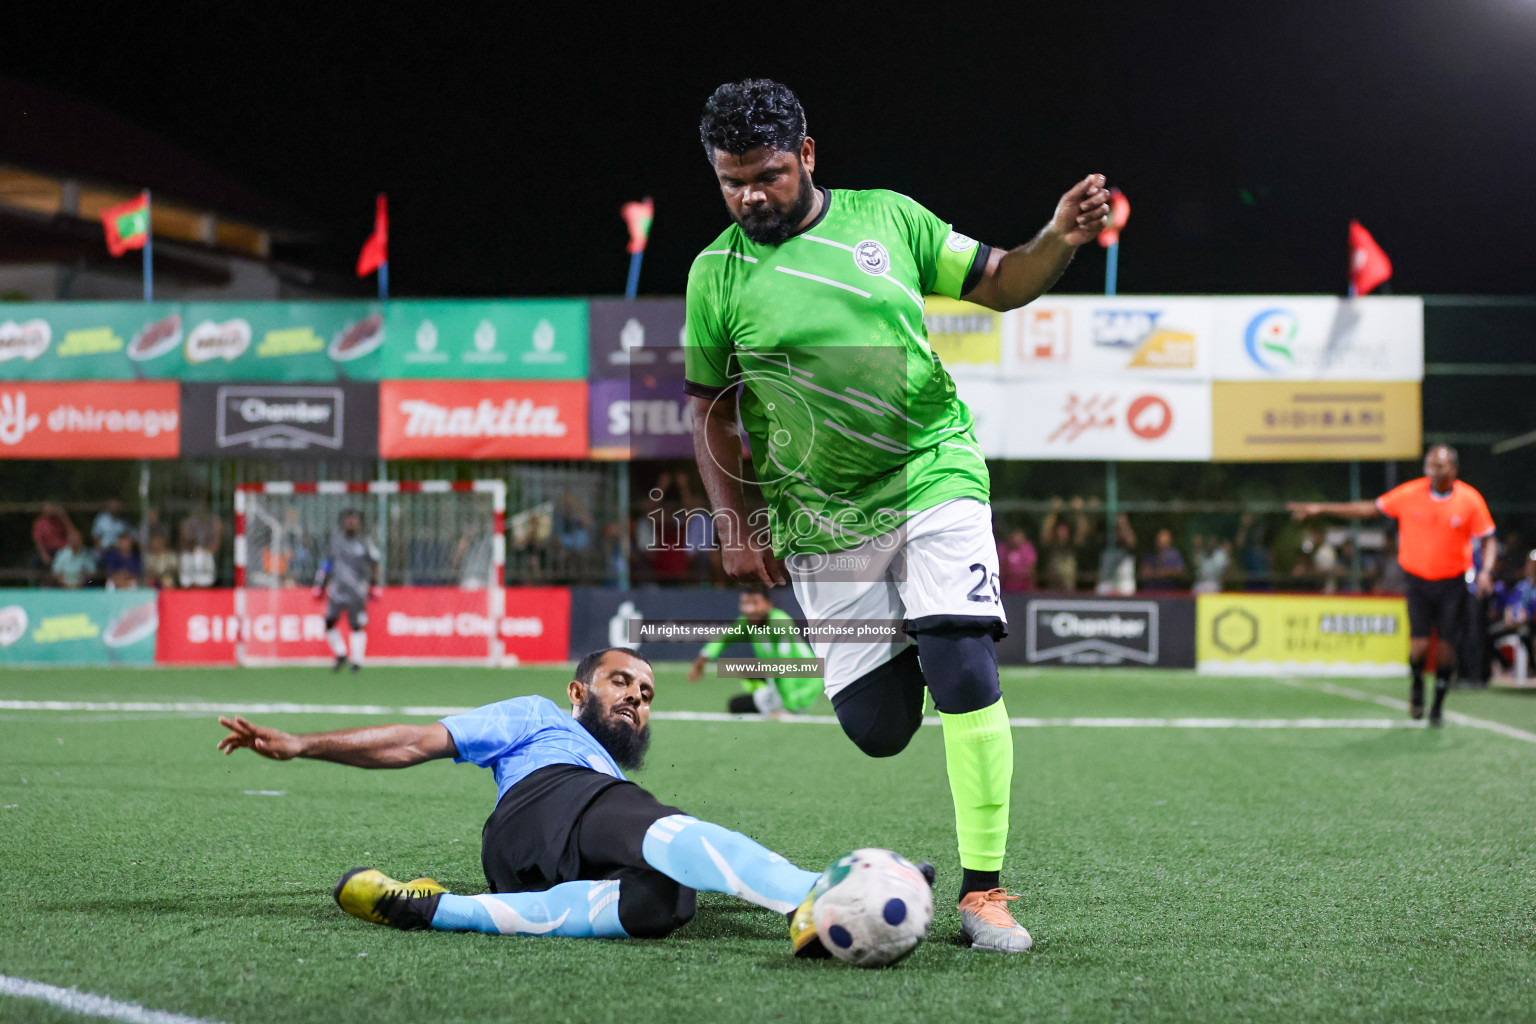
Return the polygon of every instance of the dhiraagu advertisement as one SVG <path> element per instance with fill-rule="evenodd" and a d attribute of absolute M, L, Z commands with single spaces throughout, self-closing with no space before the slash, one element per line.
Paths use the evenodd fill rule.
<path fill-rule="evenodd" d="M 149 589 L 117 590 L 19 590 L 0 590 L 0 665 L 48 664 L 73 665 L 153 664 L 158 617 L 156 590 Z"/>
<path fill-rule="evenodd" d="M 1407 674 L 1409 631 L 1405 599 L 1398 597 L 1303 595 L 1217 594 L 1197 598 L 1197 668 L 1200 673 L 1219 675 L 1402 676 Z"/>

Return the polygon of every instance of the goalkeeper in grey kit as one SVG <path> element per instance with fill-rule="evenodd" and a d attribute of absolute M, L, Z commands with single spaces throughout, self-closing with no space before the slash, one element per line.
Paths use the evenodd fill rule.
<path fill-rule="evenodd" d="M 349 509 L 342 512 L 338 519 L 339 531 L 333 535 L 327 555 L 317 575 L 314 590 L 316 599 L 326 597 L 325 624 L 327 641 L 335 658 L 333 673 L 350 664 L 351 671 L 358 672 L 366 652 L 368 616 L 366 606 L 377 586 L 380 555 L 371 538 L 363 533 L 361 512 Z M 350 652 L 337 627 L 344 613 L 351 628 Z"/>

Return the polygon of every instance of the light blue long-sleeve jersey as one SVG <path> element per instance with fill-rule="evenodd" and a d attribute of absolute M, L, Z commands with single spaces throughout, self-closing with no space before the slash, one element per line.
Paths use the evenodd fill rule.
<path fill-rule="evenodd" d="M 494 769 L 499 801 L 511 787 L 539 768 L 559 764 L 580 765 L 622 780 L 626 778 L 611 756 L 583 726 L 551 700 L 535 695 L 505 700 L 441 719 L 457 747 L 456 763 L 469 762 Z"/>

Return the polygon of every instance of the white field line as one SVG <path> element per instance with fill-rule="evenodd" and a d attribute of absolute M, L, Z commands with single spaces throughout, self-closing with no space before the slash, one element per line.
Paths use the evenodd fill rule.
<path fill-rule="evenodd" d="M 1409 709 L 1409 703 L 1403 700 L 1326 682 L 1312 682 L 1294 678 L 1279 678 L 1277 682 L 1294 688 L 1314 691 L 1364 702 L 1371 703 L 1405 712 Z M 1488 731 L 1524 742 L 1536 744 L 1536 734 L 1501 723 L 1447 710 L 1442 715 L 1447 721 Z"/>
<path fill-rule="evenodd" d="M 106 1018 L 137 1024 L 213 1024 L 208 1021 L 179 1014 L 148 1009 L 141 1006 L 79 991 L 73 988 L 62 988 L 34 981 L 0 975 L 0 995 L 39 1000 L 78 1015 Z"/>
<path fill-rule="evenodd" d="M 0 699 L 0 711 L 230 714 L 245 715 L 298 714 L 327 714 L 361 716 L 441 717 L 472 710 L 466 707 L 444 706 L 403 706 L 270 703 L 20 701 Z M 1014 728 L 1182 728 L 1205 729 L 1383 729 L 1417 727 L 1417 723 L 1385 718 L 1246 718 L 1210 717 L 1144 718 L 1120 717 L 1109 718 L 1081 717 L 1039 718 L 1023 717 L 1008 719 Z M 650 716 L 657 721 L 720 722 L 761 722 L 771 720 L 757 715 L 739 715 L 722 712 L 656 711 Z M 798 724 L 836 725 L 835 715 L 793 715 L 781 720 Z M 923 719 L 923 725 L 939 726 L 940 719 L 932 716 Z"/>

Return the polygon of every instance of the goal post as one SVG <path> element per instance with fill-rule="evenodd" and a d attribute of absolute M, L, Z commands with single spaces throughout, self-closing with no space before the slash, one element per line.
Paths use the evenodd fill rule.
<path fill-rule="evenodd" d="M 333 660 L 324 636 L 325 598 L 316 599 L 311 590 L 345 512 L 357 512 L 362 519 L 362 534 L 376 547 L 380 593 L 367 604 L 368 664 L 505 664 L 508 659 L 501 636 L 505 608 L 506 484 L 500 480 L 465 481 L 276 482 L 241 484 L 234 493 L 235 614 L 241 625 L 235 660 L 244 665 L 320 665 Z M 344 614 L 338 627 L 345 636 L 350 631 Z"/>

